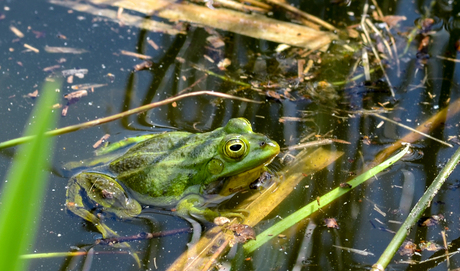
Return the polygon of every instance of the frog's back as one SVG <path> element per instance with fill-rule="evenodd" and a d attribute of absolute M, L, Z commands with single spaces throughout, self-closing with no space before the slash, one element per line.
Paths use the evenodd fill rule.
<path fill-rule="evenodd" d="M 110 163 L 109 169 L 117 175 L 117 179 L 134 191 L 154 197 L 180 196 L 186 188 L 192 185 L 199 184 L 194 182 L 200 179 L 202 165 L 207 163 L 215 153 L 218 143 L 215 139 L 220 136 L 219 133 L 214 133 L 196 134 L 185 132 L 168 132 L 153 137 L 132 147 L 127 153 Z"/>

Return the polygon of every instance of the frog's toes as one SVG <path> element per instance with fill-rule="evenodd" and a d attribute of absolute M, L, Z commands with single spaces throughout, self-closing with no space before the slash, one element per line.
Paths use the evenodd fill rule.
<path fill-rule="evenodd" d="M 141 263 L 139 257 L 132 247 L 126 242 L 111 242 L 113 243 L 108 243 L 109 246 L 116 248 L 122 249 L 126 249 L 133 258 L 139 267 L 141 267 Z M 112 238 L 116 239 L 120 237 L 116 232 L 109 227 L 102 223 L 98 223 L 100 224 L 96 224 L 97 229 L 102 233 L 104 239 Z"/>
<path fill-rule="evenodd" d="M 234 217 L 244 220 L 250 212 L 248 210 L 244 209 L 234 209 L 230 210 L 225 210 L 219 211 L 220 216 L 225 217 Z"/>

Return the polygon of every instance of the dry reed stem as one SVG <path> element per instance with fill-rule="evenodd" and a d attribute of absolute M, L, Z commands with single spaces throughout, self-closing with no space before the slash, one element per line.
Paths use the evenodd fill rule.
<path fill-rule="evenodd" d="M 310 49 L 319 47 L 325 50 L 331 41 L 338 38 L 335 34 L 328 32 L 315 30 L 311 28 L 295 24 L 272 19 L 262 15 L 256 14 L 248 14 L 227 9 L 221 8 L 212 9 L 186 2 L 175 2 L 164 0 L 145 0 L 141 1 L 129 0 L 122 0 L 118 1 L 110 0 L 92 0 L 91 2 L 97 4 L 108 4 L 133 10 L 149 15 L 157 16 L 172 21 L 183 21 L 236 33 L 259 39 L 267 40 L 279 43 L 285 43 L 291 45 Z"/>

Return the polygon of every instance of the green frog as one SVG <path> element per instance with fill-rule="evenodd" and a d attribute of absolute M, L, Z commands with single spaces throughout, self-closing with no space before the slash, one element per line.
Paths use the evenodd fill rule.
<path fill-rule="evenodd" d="M 178 215 L 182 216 L 193 215 L 203 215 L 207 220 L 218 216 L 219 212 L 200 206 L 207 202 L 206 193 L 210 187 L 230 177 L 246 173 L 250 171 L 262 172 L 265 165 L 269 164 L 280 151 L 279 145 L 264 135 L 253 132 L 250 122 L 243 118 L 235 118 L 229 120 L 226 126 L 207 133 L 193 133 L 177 131 L 155 134 L 131 147 L 120 157 L 112 158 L 109 162 L 77 174 L 70 179 L 68 184 L 66 204 L 67 209 L 86 220 L 94 224 L 105 238 L 118 235 L 101 221 L 100 215 L 95 214 L 89 210 L 96 207 L 101 208 L 104 212 L 113 214 L 120 219 L 128 219 L 140 215 L 142 208 L 140 204 L 166 208 L 175 208 Z"/>

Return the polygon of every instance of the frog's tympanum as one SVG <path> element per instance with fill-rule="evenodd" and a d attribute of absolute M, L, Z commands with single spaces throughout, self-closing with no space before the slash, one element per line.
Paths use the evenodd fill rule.
<path fill-rule="evenodd" d="M 203 194 L 207 188 L 216 182 L 254 169 L 261 168 L 270 163 L 279 152 L 279 145 L 262 134 L 254 133 L 248 120 L 241 118 L 230 119 L 226 126 L 207 133 L 194 133 L 176 131 L 157 134 L 144 141 L 137 143 L 121 156 L 113 159 L 107 164 L 84 171 L 74 176 L 69 180 L 66 203 L 68 210 L 94 224 L 104 237 L 116 236 L 115 232 L 102 222 L 100 216 L 90 211 L 96 207 L 104 212 L 114 214 L 117 218 L 126 219 L 137 216 L 142 210 L 141 204 L 169 208 L 176 208 L 178 215 L 185 216 L 189 214 L 202 215 L 208 220 L 218 216 L 218 212 L 199 206 L 207 202 Z"/>

